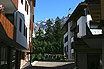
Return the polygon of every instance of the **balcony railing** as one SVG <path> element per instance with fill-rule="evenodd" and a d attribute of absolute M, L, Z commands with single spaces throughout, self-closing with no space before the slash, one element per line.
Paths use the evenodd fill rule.
<path fill-rule="evenodd" d="M 97 35 L 102 34 L 102 29 L 90 29 L 90 31 L 91 31 L 93 35 Z"/>
<path fill-rule="evenodd" d="M 15 12 L 14 11 L 18 9 L 18 0 L 0 0 L 0 5 L 1 3 L 4 8 L 6 14 L 7 12 L 9 14 L 10 12 L 10 14 Z"/>
<path fill-rule="evenodd" d="M 1 12 L 0 14 L 0 22 L 4 29 L 6 33 L 9 38 L 13 39 L 13 29 L 14 31 L 13 25 Z"/>

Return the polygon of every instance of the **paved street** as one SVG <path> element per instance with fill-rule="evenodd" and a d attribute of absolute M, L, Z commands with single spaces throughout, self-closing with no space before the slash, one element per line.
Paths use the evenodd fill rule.
<path fill-rule="evenodd" d="M 24 69 L 73 69 L 75 66 L 75 64 L 71 62 L 49 62 L 39 61 L 35 61 L 32 63 L 33 64 Z"/>

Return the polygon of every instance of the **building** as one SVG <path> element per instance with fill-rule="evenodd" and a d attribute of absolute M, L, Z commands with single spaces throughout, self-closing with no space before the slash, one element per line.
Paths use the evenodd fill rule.
<path fill-rule="evenodd" d="M 71 47 L 71 42 L 72 32 L 70 30 L 71 23 L 68 22 L 68 20 L 70 16 L 70 13 L 68 16 L 64 17 L 61 19 L 61 23 L 63 35 L 63 41 L 64 45 L 63 50 L 64 55 L 67 59 L 68 60 L 72 60 L 73 58 L 73 56 L 72 56 L 74 53 L 74 51 Z"/>
<path fill-rule="evenodd" d="M 102 45 L 102 69 L 104 69 L 104 8 L 103 10 L 104 6 L 104 0 L 101 0 L 101 25 L 103 32 Z"/>
<path fill-rule="evenodd" d="M 29 61 L 30 59 L 30 54 L 27 54 L 27 52 L 32 52 L 32 36 L 33 30 L 34 14 L 34 9 L 36 1 L 34 0 L 0 0 L 0 5 L 1 5 L 0 7 L 4 7 L 4 12 L 6 13 L 0 13 L 0 34 L 1 32 L 0 37 L 1 35 L 0 40 L 0 69 L 20 69 L 21 66 L 22 68 L 23 61 L 25 64 L 25 61 Z"/>
<path fill-rule="evenodd" d="M 101 14 L 101 5 L 100 7 L 101 3 L 100 0 L 86 0 L 83 2 L 79 3 L 79 4 L 69 18 L 67 23 L 70 23 L 70 26 L 69 27 L 72 34 L 70 40 L 71 38 L 70 42 L 71 40 L 71 48 L 74 49 L 75 55 L 76 68 L 81 69 L 103 69 L 101 68 L 102 56 L 102 41 L 101 43 L 102 37 L 102 30 L 100 26 Z"/>

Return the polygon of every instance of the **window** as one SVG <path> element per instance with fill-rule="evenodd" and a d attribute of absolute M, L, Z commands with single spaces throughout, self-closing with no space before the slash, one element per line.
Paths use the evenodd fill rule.
<path fill-rule="evenodd" d="M 23 0 L 21 0 L 22 5 L 23 4 Z"/>
<path fill-rule="evenodd" d="M 77 33 L 79 33 L 79 24 L 77 27 Z"/>
<path fill-rule="evenodd" d="M 1 54 L 0 57 L 1 55 L 0 61 L 1 59 L 1 65 L 7 64 L 7 49 L 6 51 L 7 48 L 2 47 L 0 48 L 1 50 Z"/>
<path fill-rule="evenodd" d="M 25 3 L 25 12 L 27 9 L 27 0 Z"/>
<path fill-rule="evenodd" d="M 33 23 L 34 21 L 34 14 L 33 16 Z"/>
<path fill-rule="evenodd" d="M 68 36 L 66 36 L 65 39 L 65 44 L 68 40 Z"/>
<path fill-rule="evenodd" d="M 93 29 L 100 29 L 100 26 L 96 25 L 90 25 L 90 28 Z"/>
<path fill-rule="evenodd" d="M 27 29 L 24 23 L 24 35 L 27 39 Z"/>
<path fill-rule="evenodd" d="M 67 53 L 68 51 L 68 44 L 67 46 Z"/>
<path fill-rule="evenodd" d="M 22 30 L 22 20 L 20 19 L 19 31 L 21 32 Z"/>
<path fill-rule="evenodd" d="M 26 39 L 27 37 L 27 26 L 26 28 Z"/>
<path fill-rule="evenodd" d="M 27 15 L 28 13 L 28 4 L 27 6 Z"/>
<path fill-rule="evenodd" d="M 65 52 L 68 52 L 68 44 L 65 48 Z"/>
<path fill-rule="evenodd" d="M 28 15 L 28 9 L 27 0 L 25 3 L 25 10 L 27 13 Z"/>
<path fill-rule="evenodd" d="M 24 25 L 24 37 L 26 34 L 25 30 L 26 32 L 25 27 L 25 23 Z"/>

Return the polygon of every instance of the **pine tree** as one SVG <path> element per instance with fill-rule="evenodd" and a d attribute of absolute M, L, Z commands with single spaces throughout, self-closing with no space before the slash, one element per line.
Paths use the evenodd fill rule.
<path fill-rule="evenodd" d="M 51 25 L 52 23 L 50 19 L 48 20 L 46 32 L 44 35 L 41 29 L 38 30 L 38 32 L 36 32 L 36 36 L 34 40 L 33 39 L 34 52 L 36 53 L 40 53 L 44 54 L 42 53 L 53 54 L 63 54 L 63 38 L 61 30 L 60 21 L 61 21 L 59 17 L 57 17 L 55 21 L 55 25 L 53 26 Z"/>

